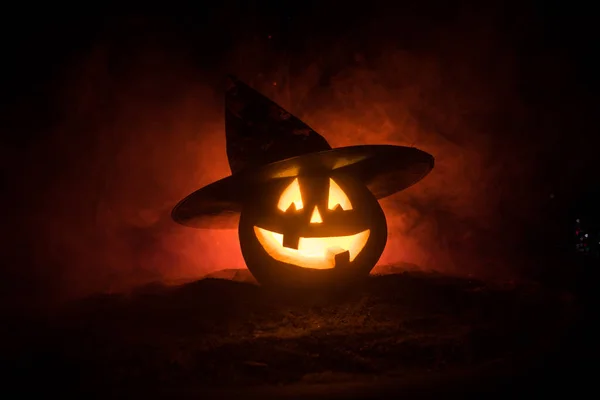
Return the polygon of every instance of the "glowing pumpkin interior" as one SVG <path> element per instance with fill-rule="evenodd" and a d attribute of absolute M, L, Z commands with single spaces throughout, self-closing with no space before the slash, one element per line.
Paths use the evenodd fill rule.
<path fill-rule="evenodd" d="M 259 242 L 269 256 L 278 261 L 305 268 L 320 269 L 330 269 L 344 262 L 352 262 L 364 248 L 369 238 L 370 230 L 368 229 L 353 235 L 328 237 L 299 237 L 297 249 L 284 246 L 283 234 L 254 226 L 254 232 Z M 304 208 L 302 192 L 297 177 L 282 193 L 278 201 L 277 208 L 284 213 L 293 206 L 297 211 Z M 352 204 L 349 198 L 335 181 L 329 178 L 328 202 L 328 210 L 333 210 L 340 206 L 342 210 L 352 210 Z M 310 224 L 323 224 L 323 218 L 317 206 L 311 211 Z"/>

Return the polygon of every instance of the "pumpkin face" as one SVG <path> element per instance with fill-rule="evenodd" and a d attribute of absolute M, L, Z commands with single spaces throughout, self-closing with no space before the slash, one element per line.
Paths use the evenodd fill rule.
<path fill-rule="evenodd" d="M 367 275 L 382 254 L 387 238 L 387 226 L 384 214 L 377 200 L 364 185 L 345 175 L 313 175 L 301 176 L 279 181 L 264 190 L 258 199 L 248 202 L 240 215 L 239 234 L 242 253 L 248 267 L 258 281 L 264 284 L 304 285 L 334 284 L 349 279 Z"/>

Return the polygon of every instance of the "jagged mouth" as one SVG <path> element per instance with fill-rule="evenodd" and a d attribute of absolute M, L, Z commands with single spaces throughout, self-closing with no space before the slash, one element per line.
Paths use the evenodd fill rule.
<path fill-rule="evenodd" d="M 283 246 L 283 234 L 260 228 L 255 226 L 254 231 L 259 242 L 263 247 L 269 256 L 278 261 L 304 268 L 313 269 L 323 269 L 342 268 L 348 265 L 358 256 L 365 246 L 370 235 L 370 230 L 368 229 L 354 235 L 331 237 L 318 237 L 308 238 L 300 237 L 297 249 Z"/>

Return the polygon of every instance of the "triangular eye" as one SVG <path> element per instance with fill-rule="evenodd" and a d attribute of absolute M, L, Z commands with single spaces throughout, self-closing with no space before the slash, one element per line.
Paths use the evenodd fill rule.
<path fill-rule="evenodd" d="M 297 177 L 282 193 L 279 199 L 277 208 L 284 212 L 288 210 L 293 203 L 295 207 L 295 210 L 299 210 L 303 208 L 302 197 L 299 184 Z"/>
<path fill-rule="evenodd" d="M 352 205 L 348 197 L 340 187 L 334 180 L 330 178 L 329 192 L 328 203 L 328 210 L 334 210 L 338 206 L 340 206 L 342 210 L 352 210 Z"/>

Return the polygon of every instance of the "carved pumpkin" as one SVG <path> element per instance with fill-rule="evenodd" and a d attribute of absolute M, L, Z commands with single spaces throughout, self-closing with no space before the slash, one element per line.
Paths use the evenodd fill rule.
<path fill-rule="evenodd" d="M 281 180 L 267 187 L 259 198 L 248 203 L 242 211 L 239 224 L 239 235 L 242 252 L 248 267 L 257 280 L 264 284 L 306 285 L 333 284 L 368 275 L 383 251 L 387 238 L 387 226 L 384 214 L 377 200 L 364 185 L 346 175 L 315 174 Z"/>
<path fill-rule="evenodd" d="M 387 226 L 384 214 L 377 200 L 407 188 L 424 178 L 434 166 L 434 157 L 416 148 L 390 145 L 367 145 L 332 148 L 324 138 L 302 121 L 233 76 L 226 93 L 225 128 L 228 161 L 233 174 L 195 191 L 178 203 L 172 211 L 172 219 L 180 224 L 206 229 L 230 229 L 238 225 L 241 250 L 249 270 L 260 283 L 287 289 L 294 285 L 309 286 L 324 284 L 328 287 L 367 275 L 379 259 L 387 241 Z"/>

